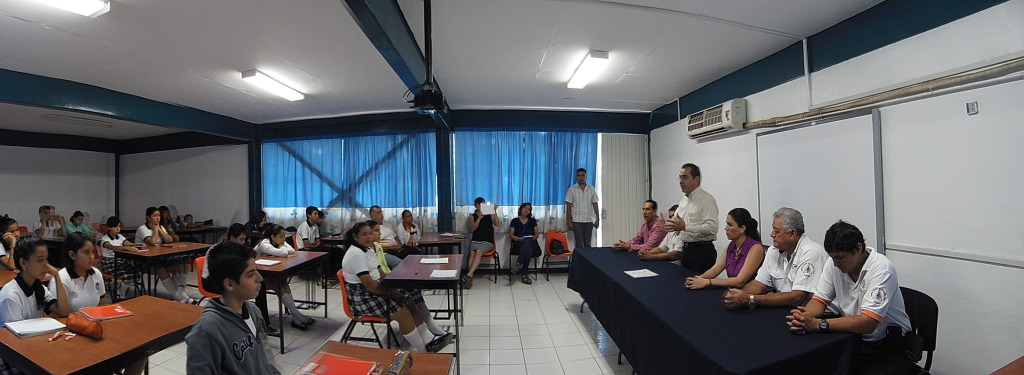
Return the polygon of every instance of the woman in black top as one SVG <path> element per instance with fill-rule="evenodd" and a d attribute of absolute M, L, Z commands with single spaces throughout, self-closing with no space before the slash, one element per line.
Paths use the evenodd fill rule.
<path fill-rule="evenodd" d="M 518 209 L 518 217 L 511 220 L 509 228 L 509 237 L 512 241 L 510 255 L 518 254 L 518 259 L 511 267 L 511 274 L 518 273 L 520 269 L 524 270 L 521 279 L 522 283 L 527 284 L 532 283 L 527 271 L 530 260 L 539 252 L 539 245 L 536 239 L 537 231 L 537 222 L 532 216 L 532 207 L 531 203 L 527 202 L 521 204 Z"/>
<path fill-rule="evenodd" d="M 481 197 L 477 197 L 474 201 L 475 211 L 469 218 L 468 222 L 472 235 L 470 250 L 470 255 L 468 264 L 469 269 L 466 275 L 462 279 L 466 289 L 471 288 L 474 275 L 482 259 L 482 255 L 494 249 L 495 245 L 494 229 L 499 223 L 496 213 L 485 215 L 481 214 L 481 206 L 486 200 Z M 497 207 L 495 204 L 495 211 Z"/>

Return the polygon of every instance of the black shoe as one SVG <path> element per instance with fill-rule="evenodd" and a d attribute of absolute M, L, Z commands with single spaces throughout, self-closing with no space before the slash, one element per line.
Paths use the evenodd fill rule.
<path fill-rule="evenodd" d="M 307 318 L 304 322 L 300 323 L 298 323 L 293 320 L 291 323 L 291 327 L 304 331 L 308 331 L 308 330 L 315 322 L 316 321 L 312 318 Z"/>
<path fill-rule="evenodd" d="M 524 284 L 528 285 L 532 284 L 532 280 L 527 272 L 522 275 L 521 282 Z"/>
<path fill-rule="evenodd" d="M 265 325 L 265 331 L 269 334 L 275 334 L 279 331 L 278 330 L 274 328 L 268 324 L 269 325 Z"/>
<path fill-rule="evenodd" d="M 428 352 L 436 353 L 442 350 L 451 343 L 454 338 L 454 333 L 449 332 L 432 340 L 430 343 L 426 344 L 426 348 Z"/>

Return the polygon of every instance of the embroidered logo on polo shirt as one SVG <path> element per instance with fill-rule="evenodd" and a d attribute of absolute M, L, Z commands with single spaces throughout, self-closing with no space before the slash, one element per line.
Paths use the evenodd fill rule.
<path fill-rule="evenodd" d="M 799 267 L 800 272 L 805 276 L 808 277 L 813 275 L 815 271 L 815 269 L 814 264 L 810 261 L 804 261 Z"/>
<path fill-rule="evenodd" d="M 873 301 L 880 304 L 885 302 L 887 299 L 887 293 L 884 288 L 879 286 L 872 289 L 870 295 Z"/>

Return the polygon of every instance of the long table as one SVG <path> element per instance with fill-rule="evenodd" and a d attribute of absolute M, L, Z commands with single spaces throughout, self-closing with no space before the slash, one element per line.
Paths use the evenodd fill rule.
<path fill-rule="evenodd" d="M 281 262 L 271 266 L 257 265 L 257 269 L 264 278 L 275 278 L 281 280 L 286 283 L 290 277 L 303 270 L 323 264 L 328 254 L 324 252 L 304 251 L 298 251 L 293 255 L 286 257 L 268 257 L 260 258 Z M 277 336 L 279 340 L 281 355 L 285 352 L 285 335 L 283 307 L 281 296 L 277 296 L 278 302 L 278 332 L 274 334 L 267 334 L 270 336 Z M 324 318 L 327 318 L 327 297 L 328 299 L 327 287 L 325 283 L 321 283 L 324 294 L 324 298 L 323 302 L 315 301 L 311 300 L 313 296 L 308 294 L 309 300 L 295 300 L 294 302 L 309 305 L 320 305 L 324 307 Z"/>
<path fill-rule="evenodd" d="M 847 374 L 859 356 L 860 335 L 838 333 L 797 335 L 789 332 L 785 323 L 789 308 L 768 308 L 725 310 L 720 301 L 724 290 L 720 288 L 689 290 L 684 287 L 684 279 L 695 274 L 669 262 L 642 261 L 633 253 L 614 252 L 609 248 L 575 249 L 568 279 L 568 287 L 578 292 L 636 371 L 640 374 L 768 374 L 791 373 Z M 623 271 L 649 269 L 659 276 L 634 279 Z"/>
<path fill-rule="evenodd" d="M 194 257 L 202 256 L 211 245 L 207 244 L 186 242 L 178 242 L 178 243 L 149 246 L 142 250 L 114 250 L 115 259 L 122 258 L 129 260 L 135 265 L 132 269 L 140 271 L 149 272 L 147 277 L 143 278 L 144 274 L 139 271 L 139 280 L 148 281 L 144 287 L 146 294 L 155 295 L 157 275 L 151 271 L 152 266 L 165 259 L 180 255 L 184 255 Z M 116 269 L 109 273 L 117 275 Z"/>
<path fill-rule="evenodd" d="M 202 312 L 202 307 L 175 302 L 149 296 L 141 296 L 118 303 L 133 312 L 132 316 L 102 321 L 105 336 L 98 341 L 82 336 L 69 340 L 48 341 L 50 334 L 23 338 L 19 338 L 6 328 L 0 328 L 0 356 L 24 374 L 91 374 L 110 373 L 183 341 Z"/>

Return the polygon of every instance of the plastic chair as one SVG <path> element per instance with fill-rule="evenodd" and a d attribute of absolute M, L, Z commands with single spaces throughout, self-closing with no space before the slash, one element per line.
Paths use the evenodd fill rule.
<path fill-rule="evenodd" d="M 500 263 L 500 258 L 496 250 L 496 241 L 494 241 L 495 246 L 481 256 L 481 266 L 484 266 L 483 260 L 490 260 L 493 266 L 494 276 L 493 283 L 497 284 L 497 280 L 500 273 L 501 268 Z"/>
<path fill-rule="evenodd" d="M 214 298 L 219 297 L 219 295 L 208 291 L 203 287 L 202 276 L 203 270 L 205 266 L 205 256 L 194 258 L 194 261 L 196 270 L 197 284 L 197 288 L 202 296 L 197 304 L 201 304 L 205 298 Z"/>
<path fill-rule="evenodd" d="M 380 348 L 384 348 L 384 344 L 377 333 L 375 324 L 384 324 L 387 328 L 387 332 L 397 343 L 397 336 L 389 324 L 390 320 L 388 317 L 362 316 L 357 319 L 354 317 L 349 304 L 346 285 L 344 285 L 343 270 L 339 269 L 336 275 L 342 284 L 340 286 L 343 311 L 350 321 L 343 334 L 339 342 L 345 343 L 350 340 L 365 342 L 376 342 Z M 352 332 L 357 324 L 369 324 L 374 335 L 373 339 L 366 337 L 352 337 Z M 391 348 L 389 343 L 388 348 Z"/>
<path fill-rule="evenodd" d="M 937 304 L 933 298 L 919 291 L 905 287 L 900 287 L 901 292 L 910 321 L 912 330 L 922 337 L 923 345 L 923 349 L 927 354 L 927 359 L 923 369 L 930 370 L 934 352 L 936 348 L 938 309 Z"/>
<path fill-rule="evenodd" d="M 533 265 L 533 272 L 534 274 L 533 279 L 536 280 L 538 279 L 538 269 L 537 264 L 538 260 L 537 257 L 531 257 L 530 260 L 525 269 L 520 270 L 520 272 L 528 275 L 531 262 Z M 509 265 L 510 269 L 509 274 L 509 282 L 511 287 L 513 275 L 511 271 L 512 263 L 518 261 L 518 254 L 512 254 L 512 250 L 510 247 L 509 260 Z"/>
<path fill-rule="evenodd" d="M 25 226 L 19 226 L 18 229 L 19 229 L 19 233 L 28 233 L 29 231 L 27 227 Z"/>
<path fill-rule="evenodd" d="M 568 245 L 567 236 L 565 232 L 559 232 L 555 230 L 548 230 L 546 233 L 544 252 L 542 263 L 542 267 L 544 271 L 546 280 L 549 280 L 550 268 L 551 264 L 565 264 L 567 269 L 571 264 L 572 252 L 567 250 L 564 254 L 553 254 L 551 251 L 551 242 L 556 239 L 562 242 L 564 246 Z"/>

